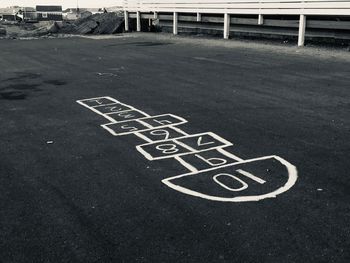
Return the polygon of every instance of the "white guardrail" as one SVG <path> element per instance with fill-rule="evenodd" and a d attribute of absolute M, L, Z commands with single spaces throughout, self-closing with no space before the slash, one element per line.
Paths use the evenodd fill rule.
<path fill-rule="evenodd" d="M 125 13 L 126 31 L 128 31 L 128 12 L 135 12 L 137 15 L 137 31 L 141 31 L 140 13 L 154 13 L 156 19 L 156 14 L 162 12 L 173 13 L 174 17 L 174 34 L 177 34 L 178 13 L 196 13 L 198 18 L 202 14 L 224 14 L 224 38 L 229 38 L 230 18 L 230 14 L 254 14 L 258 16 L 258 24 L 263 25 L 263 15 L 300 15 L 299 30 L 299 38 L 298 45 L 303 47 L 304 43 L 306 22 L 306 15 L 350 16 L 350 0 L 306 0 L 302 1 L 298 0 L 226 0 L 141 0 L 121 0 L 116 3 Z"/>

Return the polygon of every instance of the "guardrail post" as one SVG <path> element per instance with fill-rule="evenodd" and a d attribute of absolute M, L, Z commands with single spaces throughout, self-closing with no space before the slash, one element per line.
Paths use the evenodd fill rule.
<path fill-rule="evenodd" d="M 228 39 L 229 38 L 230 24 L 230 15 L 226 13 L 224 15 L 224 31 L 223 35 L 224 39 Z"/>
<path fill-rule="evenodd" d="M 261 14 L 259 14 L 258 19 L 258 25 L 263 25 L 264 21 L 263 15 Z"/>
<path fill-rule="evenodd" d="M 124 11 L 125 30 L 127 33 L 129 30 L 129 18 L 128 11 Z"/>
<path fill-rule="evenodd" d="M 178 34 L 178 14 L 179 13 L 175 12 L 173 14 L 173 34 L 176 35 Z"/>
<path fill-rule="evenodd" d="M 201 22 L 201 13 L 197 13 L 197 22 Z"/>
<path fill-rule="evenodd" d="M 140 32 L 141 30 L 141 16 L 140 11 L 137 11 L 136 15 L 137 17 L 137 32 Z"/>
<path fill-rule="evenodd" d="M 304 15 L 300 15 L 299 26 L 298 43 L 298 45 L 299 47 L 304 46 L 305 40 L 306 21 L 306 16 Z"/>

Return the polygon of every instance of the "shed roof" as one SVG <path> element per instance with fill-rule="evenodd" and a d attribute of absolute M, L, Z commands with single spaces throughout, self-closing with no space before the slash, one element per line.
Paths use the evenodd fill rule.
<path fill-rule="evenodd" d="M 36 7 L 36 11 L 39 12 L 62 12 L 62 6 L 54 6 L 46 5 L 48 6 L 41 5 L 37 5 Z"/>
<path fill-rule="evenodd" d="M 36 11 L 35 8 L 31 7 L 22 7 L 20 10 L 27 12 L 35 12 Z"/>

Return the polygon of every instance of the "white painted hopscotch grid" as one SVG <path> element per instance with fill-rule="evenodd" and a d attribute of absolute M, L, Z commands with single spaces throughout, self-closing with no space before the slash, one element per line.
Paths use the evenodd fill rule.
<path fill-rule="evenodd" d="M 281 157 L 275 155 L 245 160 L 232 153 L 228 152 L 225 148 L 233 145 L 231 142 L 212 132 L 207 132 L 195 134 L 189 134 L 177 127 L 188 122 L 184 118 L 171 114 L 164 114 L 152 116 L 132 106 L 123 103 L 109 96 L 95 97 L 76 101 L 81 105 L 106 118 L 110 122 L 100 126 L 114 136 L 135 135 L 146 142 L 135 147 L 148 160 L 174 159 L 191 172 L 161 180 L 165 185 L 181 193 L 214 201 L 233 202 L 255 201 L 274 197 L 290 189 L 295 183 L 297 179 L 297 168 Z M 270 170 L 263 165 L 283 167 L 287 175 L 275 175 L 271 179 L 271 175 L 265 172 Z M 259 167 L 259 175 L 255 174 Z M 271 191 L 271 187 L 276 188 Z"/>

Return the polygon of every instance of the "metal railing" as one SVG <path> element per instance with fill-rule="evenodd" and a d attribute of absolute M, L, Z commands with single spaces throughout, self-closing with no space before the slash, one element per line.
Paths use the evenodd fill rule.
<path fill-rule="evenodd" d="M 137 15 L 137 30 L 140 31 L 140 13 L 153 13 L 155 14 L 163 12 L 174 14 L 174 34 L 177 34 L 177 23 L 178 13 L 196 13 L 200 18 L 200 14 L 224 14 L 224 38 L 228 38 L 230 29 L 230 14 L 243 14 L 258 15 L 258 25 L 263 25 L 263 15 L 300 15 L 299 26 L 299 38 L 298 45 L 303 47 L 304 43 L 306 22 L 306 15 L 350 16 L 350 0 L 306 0 L 302 1 L 298 0 L 212 0 L 123 0 L 116 3 L 124 10 L 127 24 L 128 20 L 128 12 L 135 12 Z M 128 30 L 128 24 L 125 29 Z"/>

